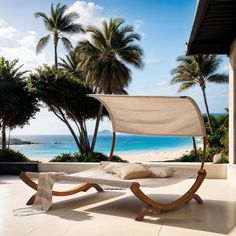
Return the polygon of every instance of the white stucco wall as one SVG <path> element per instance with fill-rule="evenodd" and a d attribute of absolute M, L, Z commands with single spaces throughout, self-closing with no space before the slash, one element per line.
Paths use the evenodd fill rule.
<path fill-rule="evenodd" d="M 232 44 L 230 50 L 230 59 L 229 78 L 229 154 L 230 164 L 236 164 L 236 108 L 236 59 L 236 39 L 235 39 Z"/>

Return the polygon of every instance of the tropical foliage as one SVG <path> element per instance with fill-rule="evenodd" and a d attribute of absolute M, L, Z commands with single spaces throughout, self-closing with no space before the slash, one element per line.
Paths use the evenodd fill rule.
<path fill-rule="evenodd" d="M 129 25 L 124 25 L 124 19 L 118 18 L 103 21 L 102 28 L 100 28 L 93 26 L 89 26 L 86 31 L 91 35 L 91 40 L 86 40 L 79 42 L 75 50 L 79 62 L 78 67 L 83 74 L 86 82 L 95 93 L 114 94 L 127 94 L 126 89 L 131 80 L 131 71 L 128 66 L 133 66 L 139 69 L 143 67 L 143 59 L 142 61 L 143 52 L 142 48 L 137 44 L 140 40 L 140 35 L 134 32 L 134 27 Z M 95 145 L 99 123 L 103 108 L 101 104 L 97 117 L 91 150 L 93 151 Z"/>
<path fill-rule="evenodd" d="M 125 89 L 131 81 L 131 72 L 127 65 L 130 65 L 139 68 L 143 68 L 143 60 L 142 62 L 143 50 L 137 43 L 140 39 L 140 35 L 134 32 L 134 27 L 129 25 L 124 25 L 124 20 L 119 18 L 115 19 L 111 19 L 103 22 L 102 29 L 92 26 L 88 27 L 87 31 L 91 36 L 91 40 L 86 40 L 79 42 L 75 50 L 80 61 L 79 66 L 80 70 L 84 73 L 86 83 L 97 93 L 114 94 L 121 94 L 126 93 Z"/>
<path fill-rule="evenodd" d="M 30 83 L 31 89 L 39 99 L 47 105 L 50 111 L 52 111 L 68 128 L 73 136 L 76 143 L 81 153 L 90 153 L 90 144 L 88 139 L 88 135 L 86 125 L 86 120 L 91 118 L 95 118 L 98 111 L 99 103 L 95 100 L 86 95 L 92 92 L 90 88 L 75 77 L 71 74 L 61 70 L 46 66 L 37 69 L 36 73 L 30 75 Z M 77 133 L 75 130 L 70 123 L 73 123 L 77 130 Z"/>
<path fill-rule="evenodd" d="M 203 96 L 207 114 L 207 118 L 209 126 L 210 131 L 213 135 L 214 128 L 212 126 L 211 122 L 209 109 L 206 96 L 206 87 L 207 83 L 228 83 L 228 75 L 223 73 L 217 73 L 217 69 L 219 68 L 221 62 L 221 58 L 215 55 L 195 55 L 193 56 L 181 56 L 177 58 L 178 66 L 170 72 L 174 78 L 171 80 L 171 84 L 181 84 L 177 92 L 182 92 L 182 91 L 193 87 L 197 85 L 201 88 Z"/>
<path fill-rule="evenodd" d="M 34 117 L 35 114 L 38 110 L 38 106 L 36 98 L 27 88 L 27 83 L 24 77 L 26 71 L 21 71 L 21 66 L 17 66 L 18 60 L 9 61 L 4 59 L 5 58 L 0 58 L 0 127 L 2 135 L 2 149 L 5 150 L 6 148 L 6 131 L 8 128 L 9 132 L 13 129 L 18 126 L 22 127 L 28 123 L 29 119 Z"/>
<path fill-rule="evenodd" d="M 74 50 L 70 50 L 68 54 L 66 55 L 66 59 L 60 58 L 61 60 L 62 61 L 58 63 L 60 69 L 61 69 L 69 73 L 70 73 L 79 79 L 79 80 L 84 82 L 84 77 L 82 73 L 83 72 L 78 69 L 78 63 L 79 63 L 78 59 Z"/>
<path fill-rule="evenodd" d="M 97 152 L 93 152 L 93 153 L 86 154 L 74 153 L 73 154 L 67 153 L 62 154 L 53 158 L 50 162 L 95 162 L 108 161 L 109 157 L 106 155 L 102 153 Z M 114 155 L 112 159 L 113 162 L 127 162 L 119 157 Z"/>
<path fill-rule="evenodd" d="M 211 134 L 207 117 L 205 115 L 204 120 L 206 125 L 207 137 L 206 136 L 207 141 L 206 156 L 206 161 L 212 162 L 215 155 L 219 156 L 220 158 L 215 162 L 220 163 L 224 163 L 228 162 L 228 153 L 229 149 L 228 134 L 228 114 L 224 115 L 222 115 L 210 116 L 212 122 L 212 126 L 214 130 L 214 134 Z M 185 162 L 187 161 L 192 162 L 196 162 L 201 161 L 202 148 L 198 148 L 197 151 L 193 150 L 184 154 L 183 156 L 176 160 L 177 161 L 181 161 Z"/>
<path fill-rule="evenodd" d="M 45 13 L 41 12 L 36 12 L 34 17 L 38 18 L 38 17 L 42 18 L 44 25 L 47 31 L 49 31 L 49 34 L 45 36 L 40 39 L 37 45 L 36 50 L 37 53 L 41 52 L 44 47 L 48 44 L 51 36 L 52 34 L 54 46 L 55 66 L 57 69 L 58 65 L 58 59 L 57 52 L 58 44 L 59 40 L 61 40 L 63 44 L 64 47 L 69 51 L 72 47 L 71 41 L 66 37 L 65 38 L 65 34 L 73 34 L 77 33 L 84 32 L 82 25 L 73 22 L 80 17 L 78 14 L 74 12 L 66 13 L 67 7 L 68 6 L 64 5 L 57 4 L 55 8 L 52 3 L 51 5 L 50 16 L 47 16 Z"/>
<path fill-rule="evenodd" d="M 10 149 L 5 149 L 7 150 L 2 150 L 0 153 L 0 162 L 25 162 L 30 161 L 26 156 L 18 151 L 17 151 Z"/>

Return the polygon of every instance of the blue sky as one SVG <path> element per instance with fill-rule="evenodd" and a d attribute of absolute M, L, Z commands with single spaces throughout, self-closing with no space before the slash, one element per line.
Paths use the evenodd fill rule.
<path fill-rule="evenodd" d="M 100 0 L 91 2 L 83 1 L 60 1 L 60 3 L 67 4 L 70 11 L 77 11 L 81 16 L 79 20 L 83 25 L 95 24 L 99 25 L 104 19 L 108 19 L 112 17 L 123 17 L 127 24 L 131 24 L 135 26 L 136 31 L 142 35 L 140 44 L 144 50 L 144 55 L 145 67 L 142 71 L 131 68 L 133 80 L 128 89 L 129 94 L 142 95 L 165 95 L 169 96 L 186 95 L 193 97 L 199 105 L 202 112 L 205 112 L 201 91 L 198 87 L 180 94 L 176 94 L 177 86 L 170 85 L 170 70 L 176 66 L 176 57 L 185 53 L 186 49 L 185 44 L 188 40 L 192 25 L 196 4 L 196 0 L 111 0 Z M 0 17 L 0 55 L 10 59 L 19 58 L 21 63 L 27 69 L 35 70 L 34 68 L 44 63 L 53 63 L 53 52 L 52 43 L 37 57 L 35 53 L 35 46 L 39 38 L 47 34 L 40 19 L 35 19 L 33 15 L 36 11 L 42 11 L 48 13 L 52 2 L 56 4 L 59 1 L 54 1 L 42 0 L 38 1 L 28 0 L 1 0 Z M 12 134 L 68 134 L 67 128 L 50 113 L 44 108 L 41 112 L 36 115 L 36 119 L 30 121 L 30 125 L 26 126 L 22 129 L 16 129 Z M 211 112 L 224 112 L 224 108 L 228 106 L 228 85 L 209 85 L 207 87 L 207 95 Z M 228 72 L 228 57 L 224 57 L 220 71 L 224 72 Z M 87 36 L 77 35 L 71 38 L 73 44 Z M 101 129 L 110 128 L 109 122 L 105 120 L 101 125 Z M 63 57 L 66 53 L 62 47 L 59 48 L 59 56 Z M 89 122 L 88 127 L 90 134 L 93 130 L 93 122 Z"/>

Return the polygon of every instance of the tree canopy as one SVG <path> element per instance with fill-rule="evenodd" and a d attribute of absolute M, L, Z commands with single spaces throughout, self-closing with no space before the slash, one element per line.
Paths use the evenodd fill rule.
<path fill-rule="evenodd" d="M 28 123 L 29 119 L 34 117 L 35 114 L 38 110 L 38 105 L 36 97 L 29 90 L 27 86 L 27 82 L 24 77 L 25 71 L 20 71 L 21 66 L 17 67 L 18 60 L 9 61 L 4 59 L 5 58 L 0 58 L 0 127 L 2 130 L 2 143 L 3 149 L 6 141 L 5 138 L 5 131 L 8 127 L 10 130 L 18 126 L 23 126 Z"/>
<path fill-rule="evenodd" d="M 39 99 L 47 105 L 50 111 L 52 111 L 60 120 L 66 124 L 72 134 L 79 149 L 81 153 L 88 153 L 90 148 L 86 126 L 85 121 L 88 119 L 96 117 L 98 110 L 99 106 L 99 102 L 94 99 L 87 96 L 88 94 L 92 93 L 91 89 L 87 85 L 80 81 L 74 76 L 70 73 L 51 67 L 45 65 L 44 67 L 40 67 L 34 74 L 31 74 L 30 79 L 31 89 Z M 71 127 L 70 121 L 74 123 L 78 130 L 79 134 L 77 137 L 76 131 Z"/>
<path fill-rule="evenodd" d="M 79 59 L 79 68 L 84 74 L 85 80 L 96 93 L 118 94 L 122 94 L 126 93 L 125 89 L 131 81 L 131 70 L 127 67 L 130 65 L 139 68 L 143 68 L 143 60 L 142 62 L 143 50 L 137 43 L 140 39 L 140 35 L 134 32 L 134 27 L 129 25 L 124 25 L 125 20 L 119 18 L 107 20 L 102 23 L 102 29 L 94 26 L 89 26 L 86 31 L 91 34 L 91 40 L 86 40 L 79 42 L 75 50 Z"/>
<path fill-rule="evenodd" d="M 75 12 L 66 13 L 67 7 L 66 5 L 62 5 L 58 3 L 55 8 L 53 4 L 51 4 L 50 16 L 48 16 L 43 12 L 36 12 L 34 17 L 38 18 L 38 17 L 42 18 L 45 27 L 49 33 L 49 34 L 41 38 L 38 43 L 36 49 L 36 53 L 42 52 L 41 51 L 49 42 L 51 34 L 53 38 L 55 57 L 55 67 L 57 68 L 58 64 L 57 59 L 58 61 L 57 54 L 57 49 L 59 40 L 61 40 L 63 44 L 64 47 L 68 50 L 72 49 L 72 45 L 70 41 L 64 34 L 73 34 L 77 33 L 84 32 L 84 30 L 81 24 L 76 23 L 73 21 L 79 18 L 79 14 Z"/>
<path fill-rule="evenodd" d="M 178 91 L 179 93 L 185 90 L 193 87 L 197 85 L 201 88 L 203 95 L 205 105 L 206 109 L 209 126 L 212 134 L 213 130 L 211 123 L 210 114 L 206 94 L 206 87 L 207 83 L 228 83 L 228 75 L 224 73 L 218 73 L 217 71 L 220 66 L 222 59 L 216 55 L 195 55 L 193 56 L 181 56 L 177 58 L 178 66 L 171 71 L 172 76 L 173 74 L 173 79 L 171 80 L 171 84 L 180 84 Z"/>

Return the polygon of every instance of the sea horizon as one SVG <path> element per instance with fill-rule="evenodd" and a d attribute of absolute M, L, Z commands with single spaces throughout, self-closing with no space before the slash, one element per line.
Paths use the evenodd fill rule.
<path fill-rule="evenodd" d="M 129 134 L 117 133 L 115 149 L 114 154 L 120 156 L 125 155 L 129 155 L 147 153 L 152 153 L 165 152 L 172 151 L 172 152 L 192 149 L 192 137 L 167 137 L 159 136 L 137 135 Z M 26 141 L 32 142 L 35 144 L 11 145 L 12 149 L 19 151 L 25 155 L 29 158 L 33 160 L 39 158 L 51 159 L 52 158 L 63 153 L 71 153 L 78 152 L 78 149 L 71 134 L 41 134 L 17 135 L 13 134 L 10 138 L 17 138 Z M 98 135 L 96 144 L 94 152 L 101 152 L 108 155 L 110 153 L 112 138 L 112 131 L 108 130 L 109 133 L 103 134 L 101 130 Z M 218 116 L 227 114 L 225 113 L 213 113 L 210 115 Z M 90 142 L 92 138 L 92 134 L 88 134 Z M 200 145 L 201 141 L 197 139 L 197 143 Z"/>
<path fill-rule="evenodd" d="M 114 154 L 119 156 L 130 154 L 151 153 L 171 151 L 190 150 L 192 147 L 192 137 L 175 137 L 153 136 L 136 135 L 122 134 L 117 135 L 115 150 Z M 78 149 L 71 135 L 12 135 L 11 139 L 12 138 L 16 138 L 20 139 L 24 141 L 29 141 L 35 144 L 11 145 L 9 146 L 13 149 L 19 151 L 25 155 L 29 158 L 33 160 L 39 158 L 52 158 L 63 153 L 71 153 L 78 152 Z M 104 153 L 109 154 L 111 146 L 112 136 L 111 134 L 100 134 L 97 138 L 97 142 L 95 147 L 95 151 Z M 90 142 L 93 135 L 89 135 Z M 200 140 L 197 141 L 200 143 Z"/>

